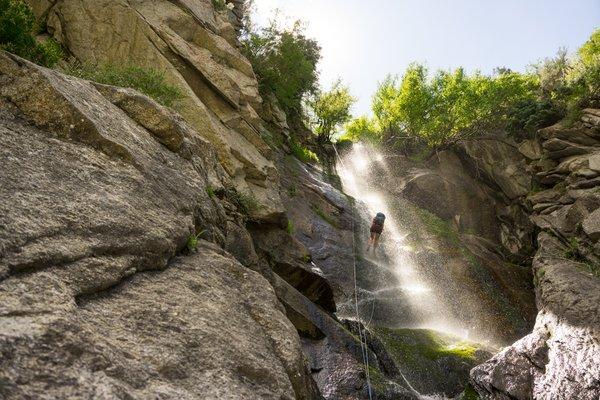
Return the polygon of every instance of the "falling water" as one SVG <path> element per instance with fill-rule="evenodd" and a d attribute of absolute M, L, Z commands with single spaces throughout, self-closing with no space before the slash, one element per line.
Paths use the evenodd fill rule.
<path fill-rule="evenodd" d="M 375 257 L 370 260 L 378 264 L 386 263 L 386 267 L 391 269 L 399 282 L 399 286 L 387 286 L 382 283 L 381 287 L 370 293 L 375 297 L 382 295 L 391 296 L 395 293 L 406 300 L 416 320 L 407 321 L 404 327 L 409 328 L 426 328 L 449 333 L 466 338 L 470 334 L 459 321 L 452 317 L 448 305 L 448 299 L 444 299 L 434 288 L 433 282 L 440 279 L 439 276 L 431 276 L 431 272 L 420 269 L 418 264 L 412 261 L 413 249 L 407 242 L 407 232 L 403 232 L 398 223 L 394 218 L 394 213 L 384 195 L 371 183 L 369 178 L 374 168 L 385 171 L 387 167 L 385 160 L 381 153 L 368 146 L 358 143 L 347 153 L 339 159 L 337 169 L 343 185 L 344 191 L 365 205 L 371 219 L 378 211 L 386 214 L 385 230 L 381 237 L 381 244 L 385 257 Z"/>

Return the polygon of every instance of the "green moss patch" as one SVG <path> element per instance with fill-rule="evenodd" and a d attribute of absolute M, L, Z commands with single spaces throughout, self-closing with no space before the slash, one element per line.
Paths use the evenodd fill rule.
<path fill-rule="evenodd" d="M 382 328 L 376 328 L 376 333 L 393 354 L 401 355 L 406 360 L 413 360 L 416 362 L 420 359 L 424 358 L 435 361 L 443 357 L 454 357 L 463 359 L 466 361 L 476 361 L 475 353 L 478 348 L 476 344 L 462 340 L 459 340 L 451 336 L 430 330 L 422 329 L 392 329 L 380 327 Z"/>
<path fill-rule="evenodd" d="M 401 371 L 415 389 L 424 394 L 444 393 L 448 396 L 455 397 L 462 393 L 468 385 L 470 369 L 487 359 L 492 354 L 482 349 L 480 345 L 454 336 L 427 329 L 393 329 L 381 327 L 373 328 L 373 334 L 379 338 Z"/>

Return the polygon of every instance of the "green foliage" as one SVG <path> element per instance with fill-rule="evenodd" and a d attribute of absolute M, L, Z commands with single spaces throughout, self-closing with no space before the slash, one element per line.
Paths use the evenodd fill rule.
<path fill-rule="evenodd" d="M 381 138 L 381 130 L 376 120 L 372 119 L 367 116 L 362 116 L 352 120 L 344 126 L 345 133 L 338 139 L 338 143 L 346 141 L 357 142 L 361 141 L 375 143 L 379 142 Z"/>
<path fill-rule="evenodd" d="M 431 76 L 425 66 L 412 63 L 401 77 L 389 76 L 380 84 L 373 98 L 372 108 L 375 118 L 371 121 L 364 117 L 347 125 L 347 139 L 362 140 L 364 136 L 377 138 L 391 144 L 410 149 L 420 149 L 425 145 L 433 147 L 450 143 L 456 140 L 501 132 L 507 132 L 519 138 L 529 136 L 541 128 L 553 124 L 566 116 L 572 120 L 576 119 L 580 110 L 585 107 L 600 107 L 600 30 L 599 28 L 581 48 L 575 58 L 569 58 L 562 48 L 555 57 L 545 59 L 533 65 L 528 73 L 518 73 L 506 68 L 497 68 L 493 74 L 485 75 L 478 72 L 469 75 L 461 68 L 451 71 L 438 71 Z"/>
<path fill-rule="evenodd" d="M 597 28 L 592 34 L 589 40 L 578 50 L 578 54 L 581 60 L 584 65 L 591 65 L 596 64 L 600 55 L 600 28 Z"/>
<path fill-rule="evenodd" d="M 465 389 L 463 393 L 460 395 L 459 400 L 480 400 L 481 398 L 474 388 L 469 384 Z"/>
<path fill-rule="evenodd" d="M 135 89 L 162 104 L 171 108 L 178 100 L 184 99 L 184 94 L 178 87 L 171 85 L 166 82 L 165 73 L 151 68 L 144 68 L 132 65 L 125 66 L 109 64 L 100 65 L 100 66 L 78 64 L 67 67 L 64 72 L 71 75 L 81 78 L 104 84 Z"/>
<path fill-rule="evenodd" d="M 62 50 L 59 44 L 53 39 L 49 39 L 42 43 L 40 43 L 36 40 L 35 35 L 40 29 L 36 23 L 35 17 L 30 7 L 20 0 L 0 0 L 0 50 L 5 50 L 36 63 L 48 67 L 53 67 L 62 57 Z"/>
<path fill-rule="evenodd" d="M 422 65 L 411 64 L 401 79 L 389 77 L 381 83 L 373 99 L 373 110 L 378 123 L 385 135 L 399 141 L 424 143 L 430 146 L 437 146 L 457 137 L 465 137 L 499 129 L 505 125 L 509 118 L 509 113 L 517 102 L 534 98 L 536 86 L 534 77 L 507 71 L 488 77 L 478 72 L 468 76 L 462 68 L 451 71 L 438 71 L 433 78 L 429 78 L 428 70 Z"/>
<path fill-rule="evenodd" d="M 300 115 L 302 114 L 302 101 L 307 95 L 316 93 L 318 81 L 317 65 L 320 59 L 320 48 L 317 42 L 305 36 L 302 25 L 297 21 L 291 29 L 283 29 L 273 20 L 268 27 L 254 32 L 250 31 L 242 41 L 244 52 L 250 61 L 258 78 L 260 91 L 264 95 L 273 94 L 286 113 Z"/>
<path fill-rule="evenodd" d="M 517 101 L 508 116 L 506 127 L 508 131 L 513 133 L 516 137 L 529 136 L 541 127 L 549 126 L 559 121 L 564 116 L 565 112 L 555 104 L 548 100 L 540 100 L 530 98 Z"/>
<path fill-rule="evenodd" d="M 568 243 L 568 247 L 566 251 L 565 252 L 565 257 L 576 261 L 580 261 L 585 260 L 585 257 L 581 254 L 580 249 L 580 243 L 578 239 L 576 238 L 571 238 Z"/>
<path fill-rule="evenodd" d="M 294 156 L 299 160 L 306 163 L 318 163 L 319 159 L 317 155 L 313 152 L 300 144 L 296 140 L 292 139 L 290 142 L 290 148 Z"/>
<path fill-rule="evenodd" d="M 581 244 L 578 238 L 571 238 L 567 244 L 567 248 L 564 254 L 565 258 L 575 261 L 595 276 L 600 277 L 600 266 L 596 263 L 589 261 L 581 251 Z"/>
<path fill-rule="evenodd" d="M 286 231 L 289 235 L 293 235 L 294 231 L 294 225 L 292 221 L 288 219 L 286 227 Z"/>
<path fill-rule="evenodd" d="M 197 248 L 199 238 L 203 235 L 205 231 L 204 230 L 196 234 L 191 234 L 188 238 L 186 243 L 186 247 L 189 253 L 195 252 Z"/>
<path fill-rule="evenodd" d="M 213 187 L 211 186 L 207 186 L 206 189 L 207 194 L 211 197 L 214 197 L 215 195 L 215 191 Z"/>
<path fill-rule="evenodd" d="M 476 354 L 477 348 L 475 344 L 467 341 L 460 340 L 452 336 L 443 334 L 435 331 L 424 329 L 393 329 L 382 327 L 378 327 L 373 330 L 377 337 L 381 339 L 394 358 L 403 362 L 401 363 L 417 368 L 424 368 L 423 362 L 434 361 L 448 357 L 457 359 L 468 363 L 472 363 L 476 362 Z"/>
<path fill-rule="evenodd" d="M 288 187 L 288 195 L 291 197 L 295 197 L 297 194 L 297 186 L 294 184 L 293 184 Z"/>
<path fill-rule="evenodd" d="M 460 239 L 457 232 L 450 224 L 450 223 L 440 218 L 434 214 L 424 209 L 416 208 L 416 212 L 428 232 L 438 237 L 445 239 L 452 244 L 456 245 L 460 245 Z"/>
<path fill-rule="evenodd" d="M 351 117 L 350 113 L 350 109 L 356 100 L 351 95 L 348 87 L 343 85 L 340 80 L 337 80 L 329 91 L 319 93 L 312 99 L 308 103 L 314 119 L 311 124 L 321 143 L 331 141 L 333 135 L 337 133 L 337 129 L 340 125 L 349 121 Z"/>
<path fill-rule="evenodd" d="M 215 10 L 220 11 L 224 11 L 231 8 L 232 10 L 233 6 L 232 8 L 233 3 L 229 3 L 225 0 L 212 0 L 212 3 Z"/>

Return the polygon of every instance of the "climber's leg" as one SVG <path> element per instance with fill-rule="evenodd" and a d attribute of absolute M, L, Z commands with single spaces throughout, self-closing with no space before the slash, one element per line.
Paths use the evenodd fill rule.
<path fill-rule="evenodd" d="M 372 246 L 374 246 L 375 242 L 375 237 L 376 233 L 375 232 L 371 232 L 367 248 L 367 252 L 369 251 Z"/>
<path fill-rule="evenodd" d="M 376 250 L 379 244 L 380 233 L 373 232 L 371 235 L 372 237 L 373 242 L 373 246 L 374 250 Z"/>

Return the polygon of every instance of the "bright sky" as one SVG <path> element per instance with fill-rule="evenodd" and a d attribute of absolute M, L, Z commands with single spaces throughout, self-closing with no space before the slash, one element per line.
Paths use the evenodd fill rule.
<path fill-rule="evenodd" d="M 327 88 L 338 76 L 347 84 L 358 101 L 354 111 L 356 115 L 370 112 L 370 101 L 378 83 L 388 74 L 401 74 L 411 61 L 425 62 L 431 69 L 464 67 L 470 72 L 477 69 L 489 74 L 497 65 L 523 72 L 529 64 L 539 59 L 554 55 L 560 46 L 574 52 L 600 24 L 600 0 L 292 0 L 254 0 L 256 12 L 253 20 L 260 25 L 266 23 L 276 8 L 291 19 L 301 19 L 307 22 L 307 36 L 317 39 L 322 47 L 321 82 Z"/>

